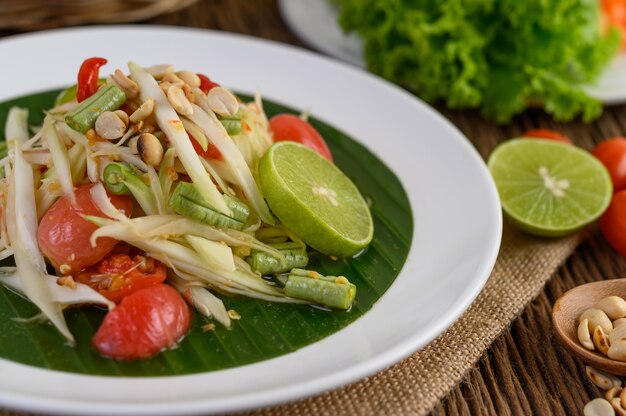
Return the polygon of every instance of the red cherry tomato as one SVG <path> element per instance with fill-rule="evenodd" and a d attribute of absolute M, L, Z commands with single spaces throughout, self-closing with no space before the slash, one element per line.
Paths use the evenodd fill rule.
<path fill-rule="evenodd" d="M 166 267 L 161 263 L 151 258 L 143 256 L 134 256 L 132 259 L 128 254 L 110 254 L 99 263 L 89 268 L 78 274 L 75 278 L 78 282 L 88 285 L 110 300 L 118 303 L 126 296 L 138 290 L 163 283 L 166 278 Z"/>
<path fill-rule="evenodd" d="M 622 190 L 614 194 L 611 202 L 608 208 L 599 221 L 602 232 L 608 243 L 618 252 L 622 255 L 626 257 L 626 190 Z"/>
<path fill-rule="evenodd" d="M 617 27 L 621 34 L 622 38 L 622 50 L 626 50 L 626 36 L 623 35 L 626 33 L 626 1 L 622 0 L 601 0 L 602 14 L 602 24 L 605 30 L 609 27 Z"/>
<path fill-rule="evenodd" d="M 626 138 L 621 137 L 617 137 L 612 139 L 606 140 L 597 145 L 592 151 L 592 154 L 598 158 L 605 166 L 609 172 L 613 183 L 614 191 L 618 191 L 626 188 Z"/>
<path fill-rule="evenodd" d="M 201 156 L 206 158 L 210 158 L 222 160 L 223 158 L 221 153 L 218 149 L 213 143 L 209 142 L 206 150 L 203 149 L 197 141 L 192 135 L 188 133 L 190 139 L 196 153 Z"/>
<path fill-rule="evenodd" d="M 125 297 L 120 304 L 106 315 L 101 325 L 92 340 L 92 344 L 98 352 L 104 356 L 120 360 L 128 360 L 151 357 L 164 349 L 173 347 L 185 335 L 189 328 L 191 319 L 189 308 L 179 293 L 169 285 L 161 284 L 156 286 L 141 289 Z"/>
<path fill-rule="evenodd" d="M 39 247 L 43 253 L 51 262 L 55 268 L 65 274 L 77 272 L 102 260 L 116 245 L 117 240 L 110 238 L 98 238 L 96 247 L 91 247 L 89 240 L 92 233 L 98 227 L 84 219 L 81 215 L 104 216 L 92 201 L 90 191 L 92 185 L 83 185 L 75 190 L 76 204 L 74 208 L 67 198 L 63 197 L 56 201 L 44 215 L 39 225 L 37 236 Z M 130 215 L 132 208 L 132 198 L 125 196 L 113 196 L 109 197 L 115 206 Z M 63 270 L 59 270 L 63 264 Z"/>
<path fill-rule="evenodd" d="M 535 130 L 530 130 L 524 133 L 522 137 L 543 139 L 556 141 L 567 144 L 573 144 L 570 138 L 555 131 L 547 129 L 533 129 Z"/>
<path fill-rule="evenodd" d="M 107 63 L 106 59 L 97 57 L 93 57 L 85 60 L 80 67 L 78 75 L 77 94 L 77 101 L 81 102 L 93 95 L 98 89 L 98 84 L 99 68 Z"/>
<path fill-rule="evenodd" d="M 270 129 L 273 133 L 274 141 L 294 141 L 302 144 L 314 150 L 322 156 L 332 162 L 333 160 L 332 155 L 326 143 L 322 137 L 311 124 L 292 114 L 280 114 L 271 118 L 269 123 Z"/>
<path fill-rule="evenodd" d="M 219 86 L 220 84 L 214 82 L 209 79 L 206 75 L 200 74 L 198 73 L 197 75 L 200 79 L 201 83 L 200 88 L 205 94 L 213 88 Z"/>

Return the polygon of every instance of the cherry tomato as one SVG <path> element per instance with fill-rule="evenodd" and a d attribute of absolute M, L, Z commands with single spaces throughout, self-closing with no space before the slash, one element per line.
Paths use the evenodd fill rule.
<path fill-rule="evenodd" d="M 77 101 L 81 102 L 93 95 L 98 89 L 98 82 L 99 68 L 107 63 L 106 59 L 97 57 L 93 57 L 85 60 L 80 67 L 78 75 L 77 94 Z"/>
<path fill-rule="evenodd" d="M 312 125 L 299 117 L 291 114 L 280 114 L 271 118 L 269 123 L 270 129 L 273 133 L 274 141 L 294 141 L 302 144 L 314 150 L 322 156 L 332 162 L 333 160 L 332 155 L 326 143 L 322 137 Z"/>
<path fill-rule="evenodd" d="M 618 252 L 622 255 L 626 257 L 626 190 L 622 190 L 614 194 L 611 202 L 608 208 L 599 221 L 602 232 L 608 243 Z"/>
<path fill-rule="evenodd" d="M 606 140 L 597 145 L 592 151 L 592 154 L 598 158 L 606 167 L 611 177 L 613 183 L 614 191 L 618 191 L 626 188 L 626 138 L 620 137 L 610 139 Z"/>
<path fill-rule="evenodd" d="M 222 160 L 223 158 L 221 153 L 217 147 L 213 143 L 209 142 L 206 150 L 203 149 L 197 141 L 192 135 L 188 133 L 188 135 L 195 150 L 198 155 L 205 157 Z"/>
<path fill-rule="evenodd" d="M 555 131 L 547 129 L 536 129 L 525 132 L 522 137 L 543 139 L 556 141 L 567 144 L 573 144 L 570 138 Z"/>
<path fill-rule="evenodd" d="M 117 240 L 110 238 L 98 238 L 96 247 L 91 247 L 89 240 L 92 233 L 98 227 L 84 219 L 81 215 L 90 215 L 104 217 L 101 211 L 96 207 L 91 198 L 90 190 L 92 185 L 84 185 L 75 189 L 76 201 L 75 208 L 66 197 L 62 197 L 53 204 L 44 215 L 39 225 L 37 238 L 39 247 L 43 253 L 51 262 L 55 268 L 65 274 L 79 271 L 100 261 L 116 246 Z M 132 199 L 127 196 L 110 196 L 112 203 L 119 209 L 130 215 L 132 208 Z M 62 271 L 60 266 L 64 266 Z"/>
<path fill-rule="evenodd" d="M 89 268 L 78 274 L 75 278 L 78 282 L 86 284 L 99 292 L 104 296 L 110 300 L 118 303 L 126 296 L 142 288 L 153 286 L 163 283 L 166 278 L 166 267 L 161 263 L 151 258 L 143 256 L 135 256 L 132 258 L 126 254 L 110 254 L 99 263 Z"/>
<path fill-rule="evenodd" d="M 622 36 L 622 50 L 626 49 L 626 36 L 623 35 L 626 33 L 626 0 L 601 0 L 602 12 L 602 24 L 605 30 L 611 27 L 617 27 Z"/>
<path fill-rule="evenodd" d="M 205 94 L 213 88 L 219 86 L 220 84 L 214 82 L 209 79 L 206 75 L 200 74 L 198 73 L 197 75 L 200 79 L 201 83 L 200 88 Z"/>
<path fill-rule="evenodd" d="M 169 285 L 161 284 L 156 286 L 141 289 L 125 297 L 117 307 L 107 313 L 101 325 L 92 340 L 92 344 L 98 352 L 104 356 L 120 360 L 128 360 L 151 357 L 164 349 L 173 347 L 185 334 L 189 329 L 191 318 L 189 307 L 179 293 Z"/>

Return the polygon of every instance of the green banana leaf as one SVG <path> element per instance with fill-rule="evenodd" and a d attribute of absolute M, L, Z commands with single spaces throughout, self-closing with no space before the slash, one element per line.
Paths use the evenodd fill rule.
<path fill-rule="evenodd" d="M 166 351 L 151 359 L 128 362 L 119 362 L 101 357 L 91 346 L 91 339 L 106 313 L 95 307 L 72 308 L 66 311 L 67 323 L 78 341 L 75 347 L 68 346 L 64 339 L 49 323 L 30 319 L 39 313 L 38 309 L 28 301 L 4 287 L 0 287 L 0 357 L 33 366 L 68 372 L 97 375 L 124 376 L 159 376 L 198 373 L 240 366 L 272 358 L 295 351 L 342 329 L 366 313 L 391 285 L 403 266 L 408 253 L 413 231 L 413 222 L 409 202 L 401 184 L 389 168 L 359 143 L 332 127 L 316 119 L 310 119 L 312 123 L 327 141 L 336 163 L 355 183 L 371 205 L 375 228 L 374 240 L 366 251 L 354 258 L 334 260 L 321 255 L 313 256 L 309 268 L 330 275 L 344 275 L 358 287 L 355 303 L 350 311 L 330 311 L 308 306 L 278 304 L 238 297 L 224 298 L 227 308 L 236 310 L 242 317 L 229 330 L 217 325 L 213 331 L 203 331 L 202 326 L 212 321 L 197 314 L 194 315 L 192 329 L 176 349 Z M 9 108 L 15 105 L 30 109 L 30 125 L 42 124 L 44 110 L 51 107 L 59 91 L 50 91 L 16 99 L 0 104 L 0 126 L 4 126 Z M 269 116 L 279 113 L 296 111 L 265 100 L 265 110 Z"/>

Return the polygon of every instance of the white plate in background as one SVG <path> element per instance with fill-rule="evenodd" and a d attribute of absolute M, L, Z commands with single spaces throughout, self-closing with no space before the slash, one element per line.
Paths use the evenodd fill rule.
<path fill-rule="evenodd" d="M 327 54 L 360 67 L 365 67 L 362 50 L 362 41 L 354 34 L 345 35 L 337 24 L 338 10 L 330 4 L 329 0 L 279 0 L 279 6 L 284 19 L 292 30 L 307 44 Z M 617 104 L 626 102 L 626 54 L 622 53 L 607 67 L 595 86 L 587 88 L 589 94 L 607 104 Z"/>

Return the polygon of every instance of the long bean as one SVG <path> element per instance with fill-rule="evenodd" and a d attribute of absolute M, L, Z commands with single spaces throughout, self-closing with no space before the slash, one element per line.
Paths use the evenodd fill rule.
<path fill-rule="evenodd" d="M 345 277 L 323 276 L 317 272 L 297 269 L 289 274 L 285 286 L 284 291 L 287 296 L 306 300 L 333 308 L 340 309 L 347 309 L 351 306 L 356 294 L 356 286 L 348 281 Z"/>
<path fill-rule="evenodd" d="M 148 215 L 154 215 L 159 213 L 156 198 L 150 188 L 137 174 L 131 166 L 125 163 L 110 163 L 105 168 L 103 174 L 103 180 L 108 191 L 114 194 L 121 195 L 127 195 L 132 194 L 135 198 L 143 210 Z"/>
<path fill-rule="evenodd" d="M 254 250 L 245 260 L 248 262 L 253 270 L 263 275 L 282 273 L 289 271 L 295 268 L 304 267 L 308 264 L 308 257 L 306 253 L 306 248 L 303 244 L 292 242 L 284 242 L 282 243 L 268 244 L 273 248 L 277 250 L 285 256 L 281 259 L 273 256 L 267 253 Z"/>
<path fill-rule="evenodd" d="M 96 93 L 84 101 L 66 114 L 65 119 L 67 125 L 73 129 L 82 133 L 86 132 L 94 126 L 95 122 L 99 115 L 106 111 L 112 111 L 116 110 L 122 106 L 126 100 L 126 95 L 119 87 L 108 84 L 99 89 Z"/>
<path fill-rule="evenodd" d="M 207 202 L 192 183 L 183 182 L 179 182 L 169 200 L 169 206 L 177 213 L 186 217 L 200 222 L 206 224 L 224 228 L 230 228 L 238 230 L 242 229 L 249 216 L 249 210 L 248 206 L 238 199 L 224 194 L 224 199 L 233 216 L 227 216 L 219 212 Z"/>

